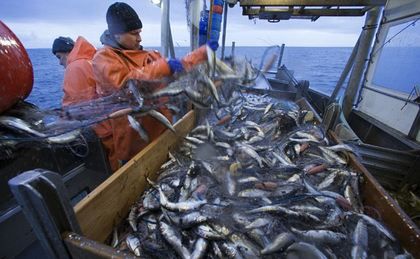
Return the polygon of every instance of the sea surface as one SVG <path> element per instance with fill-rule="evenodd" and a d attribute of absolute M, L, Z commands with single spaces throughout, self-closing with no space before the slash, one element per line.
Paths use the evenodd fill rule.
<path fill-rule="evenodd" d="M 352 48 L 340 47 L 286 47 L 284 51 L 282 62 L 289 69 L 293 71 L 294 75 L 297 80 L 309 80 L 311 88 L 316 89 L 327 94 L 331 94 L 351 53 Z M 57 58 L 52 54 L 51 49 L 28 49 L 28 53 L 32 62 L 34 71 L 34 87 L 27 101 L 32 103 L 43 109 L 48 109 L 60 107 L 63 94 L 62 89 L 62 84 L 64 72 L 64 68 L 60 66 Z M 237 47 L 233 50 L 236 57 L 245 57 L 253 63 L 257 67 L 259 67 L 264 53 L 268 47 Z M 188 53 L 189 47 L 175 47 L 176 57 L 181 57 Z M 225 56 L 231 56 L 231 47 L 225 49 Z M 274 53 L 275 49 L 270 49 L 265 60 L 269 59 L 270 53 Z M 218 57 L 222 56 L 219 48 Z M 145 49 L 160 49 L 146 47 Z M 276 67 L 278 62 L 276 61 L 274 65 Z"/>

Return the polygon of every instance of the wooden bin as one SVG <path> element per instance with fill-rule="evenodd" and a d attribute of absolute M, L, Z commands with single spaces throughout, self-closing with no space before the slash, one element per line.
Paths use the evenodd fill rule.
<path fill-rule="evenodd" d="M 168 152 L 177 146 L 186 134 L 194 128 L 196 119 L 194 111 L 191 111 L 175 124 L 176 134 L 168 130 L 149 145 L 75 206 L 76 215 L 84 235 L 74 238 L 76 234 L 64 233 L 63 238 L 71 254 L 76 257 L 95 258 L 105 258 L 130 256 L 121 253 L 103 243 L 111 234 L 114 226 L 126 220 L 130 207 L 149 186 L 145 178 L 156 179 L 159 168 L 168 158 Z M 420 239 L 419 230 L 397 204 L 384 190 L 366 169 L 352 155 L 350 164 L 354 169 L 363 173 L 365 180 L 362 189 L 364 205 L 372 207 L 379 211 L 385 224 L 393 231 L 404 247 L 416 257 L 420 257 Z M 302 98 L 297 103 L 301 108 L 312 110 L 319 122 L 320 118 L 306 100 Z M 331 137 L 337 142 L 336 136 L 330 132 Z"/>

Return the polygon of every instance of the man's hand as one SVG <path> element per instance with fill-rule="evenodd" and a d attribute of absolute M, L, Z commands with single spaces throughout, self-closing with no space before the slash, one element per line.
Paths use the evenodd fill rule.
<path fill-rule="evenodd" d="M 217 51 L 217 50 L 219 46 L 218 42 L 216 41 L 208 41 L 207 44 L 213 51 Z"/>
<path fill-rule="evenodd" d="M 176 73 L 183 72 L 184 70 L 184 69 L 183 65 L 181 61 L 177 59 L 169 59 L 167 63 L 168 63 L 169 66 L 172 73 Z"/>

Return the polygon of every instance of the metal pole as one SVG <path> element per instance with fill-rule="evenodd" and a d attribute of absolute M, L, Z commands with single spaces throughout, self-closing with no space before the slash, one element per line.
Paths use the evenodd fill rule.
<path fill-rule="evenodd" d="M 200 12 L 202 9 L 201 0 L 191 0 L 190 3 L 189 9 L 191 13 L 191 28 L 190 43 L 191 51 L 192 51 L 198 48 L 199 38 L 199 30 L 200 16 Z"/>
<path fill-rule="evenodd" d="M 170 1 L 168 0 L 162 0 L 161 5 L 161 45 L 164 57 L 168 57 L 169 51 L 169 39 L 168 41 L 169 35 L 169 15 Z"/>
<path fill-rule="evenodd" d="M 173 41 L 171 30 L 170 22 L 168 20 L 169 38 L 168 36 L 169 40 L 169 46 L 170 56 L 171 58 L 175 58 L 175 53 Z"/>
<path fill-rule="evenodd" d="M 285 45 L 285 44 L 282 44 L 281 47 L 280 55 L 278 60 L 277 71 L 281 66 L 282 61 Z"/>
<path fill-rule="evenodd" d="M 214 0 L 210 0 L 210 8 L 208 20 L 207 37 L 207 42 L 210 38 L 212 28 L 212 24 L 213 10 Z"/>
<path fill-rule="evenodd" d="M 232 44 L 232 48 L 231 53 L 232 59 L 234 59 L 235 53 L 235 43 L 233 40 Z"/>
<path fill-rule="evenodd" d="M 345 92 L 343 103 L 343 111 L 345 118 L 348 118 L 353 107 L 354 102 L 362 81 L 363 73 L 364 72 L 373 40 L 382 9 L 382 7 L 375 7 L 368 12 L 366 16 L 365 25 L 362 32 L 360 36 L 360 40 L 358 50 L 355 59 L 353 68 L 346 91 Z"/>
<path fill-rule="evenodd" d="M 223 27 L 222 45 L 221 54 L 221 59 L 224 59 L 225 44 L 226 34 L 227 16 L 228 10 L 228 4 L 226 0 L 224 4 L 224 8 Z"/>
<path fill-rule="evenodd" d="M 354 47 L 350 56 L 342 73 L 334 89 L 334 90 L 329 99 L 329 104 L 335 101 L 336 98 L 341 88 L 351 69 L 354 63 L 355 58 L 357 51 L 359 47 L 360 37 L 359 37 Z"/>

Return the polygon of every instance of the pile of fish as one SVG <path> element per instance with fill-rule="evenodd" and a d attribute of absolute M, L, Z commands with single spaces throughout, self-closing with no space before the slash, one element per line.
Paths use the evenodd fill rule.
<path fill-rule="evenodd" d="M 204 123 L 194 128 L 175 152 L 170 154 L 170 160 L 163 164 L 156 180 L 148 179 L 151 186 L 132 207 L 124 226 L 120 226 L 118 237 L 115 230 L 112 245 L 122 250 L 128 250 L 137 256 L 147 258 L 351 258 L 412 258 L 401 247 L 395 237 L 379 220 L 380 215 L 373 213 L 371 208 L 364 208 L 360 199 L 359 186 L 363 178 L 348 166 L 348 153 L 353 151 L 347 145 L 332 145 L 321 126 L 317 125 L 312 112 L 301 109 L 294 103 L 263 96 L 251 95 L 236 91 L 231 98 L 212 106 Z"/>

